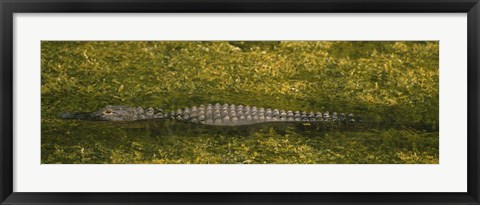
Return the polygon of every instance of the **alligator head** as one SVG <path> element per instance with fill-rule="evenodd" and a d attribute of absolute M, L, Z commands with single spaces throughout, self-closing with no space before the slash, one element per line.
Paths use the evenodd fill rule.
<path fill-rule="evenodd" d="M 59 116 L 63 119 L 79 119 L 86 120 L 109 121 L 132 121 L 137 120 L 158 118 L 159 119 L 163 118 L 163 112 L 161 109 L 157 109 L 149 108 L 146 110 L 140 107 L 116 106 L 109 105 L 97 111 L 93 112 L 63 113 Z"/>

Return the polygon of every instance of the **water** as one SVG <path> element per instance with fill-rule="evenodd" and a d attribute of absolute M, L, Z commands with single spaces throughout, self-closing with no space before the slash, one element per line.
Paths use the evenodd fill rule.
<path fill-rule="evenodd" d="M 429 150 L 438 144 L 438 133 L 391 129 L 381 130 L 373 129 L 356 131 L 352 130 L 325 130 L 315 126 L 304 125 L 272 124 L 265 124 L 253 126 L 229 127 L 208 126 L 167 120 L 158 120 L 127 122 L 64 120 L 42 130 L 42 163 L 85 163 L 89 164 L 108 163 L 167 163 L 171 164 L 182 163 L 215 163 L 219 164 L 242 163 L 284 163 L 293 164 L 318 163 L 438 163 L 438 155 L 429 155 L 425 153 L 435 153 L 435 149 Z M 420 157 L 424 155 L 425 159 L 411 159 L 402 155 L 416 155 Z"/>
<path fill-rule="evenodd" d="M 42 97 L 41 101 L 42 163 L 83 164 L 233 164 L 241 163 L 262 164 L 437 164 L 439 160 L 438 42 L 380 42 L 289 41 L 279 42 L 202 42 L 186 41 L 84 42 L 42 41 Z M 158 107 L 169 110 L 195 105 L 219 102 L 290 110 L 344 112 L 362 116 L 370 125 L 351 130 L 347 129 L 317 129 L 311 126 L 283 125 L 267 125 L 219 128 L 167 121 L 132 122 L 124 123 L 63 120 L 58 117 L 62 112 L 86 112 L 96 110 L 107 105 L 119 105 L 141 107 Z"/>

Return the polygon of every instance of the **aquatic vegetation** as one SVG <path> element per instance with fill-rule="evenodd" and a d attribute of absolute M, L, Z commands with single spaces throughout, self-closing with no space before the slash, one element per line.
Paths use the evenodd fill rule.
<path fill-rule="evenodd" d="M 438 42 L 316 42 L 296 41 L 274 42 L 145 42 L 141 41 L 131 42 L 77 42 L 43 41 L 42 49 L 42 163 L 438 163 L 438 121 L 439 97 Z M 380 124 L 380 128 L 358 131 L 323 132 L 312 130 L 300 130 L 290 127 L 281 130 L 268 127 L 231 133 L 222 131 L 214 132 L 185 125 L 154 123 L 138 123 L 117 125 L 77 121 L 65 121 L 58 118 L 61 112 L 93 111 L 106 105 L 118 105 L 152 107 L 160 107 L 168 110 L 211 102 L 228 103 L 273 107 L 289 110 L 343 110 L 360 115 L 364 121 Z"/>

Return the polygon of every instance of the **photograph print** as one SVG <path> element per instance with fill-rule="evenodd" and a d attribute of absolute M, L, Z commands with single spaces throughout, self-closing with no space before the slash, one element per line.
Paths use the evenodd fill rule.
<path fill-rule="evenodd" d="M 439 41 L 41 41 L 41 164 L 439 164 Z"/>

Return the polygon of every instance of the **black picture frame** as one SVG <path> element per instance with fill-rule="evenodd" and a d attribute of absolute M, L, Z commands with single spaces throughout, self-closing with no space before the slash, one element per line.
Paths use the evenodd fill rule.
<path fill-rule="evenodd" d="M 479 62 L 479 20 L 480 6 L 478 0 L 356 0 L 228 0 L 120 0 L 10 0 L 0 0 L 1 20 L 1 85 L 0 93 L 1 103 L 0 144 L 1 148 L 0 157 L 0 196 L 1 204 L 138 204 L 143 203 L 170 204 L 323 204 L 370 204 L 374 203 L 389 204 L 480 204 L 479 195 L 479 121 Z M 13 97 L 13 13 L 46 13 L 123 13 L 162 12 L 171 13 L 204 12 L 223 13 L 227 12 L 248 13 L 253 12 L 278 13 L 282 12 L 291 13 L 323 12 L 334 13 L 414 13 L 418 12 L 433 13 L 468 13 L 468 143 L 468 191 L 464 193 L 284 193 L 21 193 L 13 192 L 13 111 L 14 104 Z"/>

